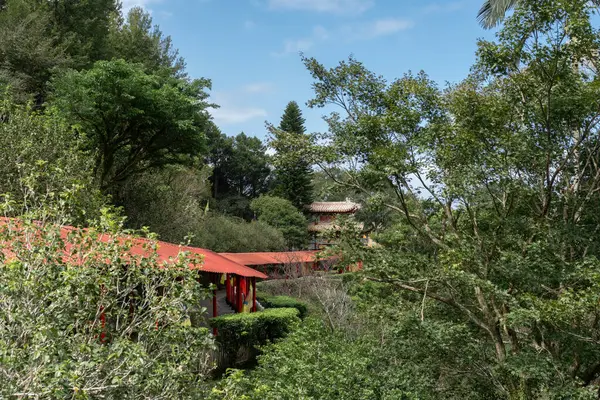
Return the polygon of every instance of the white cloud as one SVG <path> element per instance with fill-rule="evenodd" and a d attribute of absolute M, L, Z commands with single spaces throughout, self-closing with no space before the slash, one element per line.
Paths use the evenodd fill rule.
<path fill-rule="evenodd" d="M 298 39 L 288 39 L 283 42 L 283 50 L 271 53 L 275 57 L 281 57 L 289 54 L 303 52 L 310 50 L 319 43 L 331 39 L 347 41 L 356 41 L 368 39 L 373 39 L 378 37 L 391 35 L 414 27 L 414 22 L 410 20 L 401 18 L 386 18 L 364 23 L 349 24 L 334 30 L 330 31 L 321 26 L 315 26 L 312 31 L 310 36 Z"/>
<path fill-rule="evenodd" d="M 310 11 L 326 13 L 343 14 L 361 14 L 373 6 L 375 0 L 269 0 L 268 4 L 270 9 L 294 10 L 305 11 Z"/>
<path fill-rule="evenodd" d="M 265 93 L 273 91 L 274 87 L 275 86 L 271 83 L 265 82 L 256 82 L 258 83 L 253 83 L 245 85 L 242 89 L 244 93 L 254 94 L 261 93 Z"/>
<path fill-rule="evenodd" d="M 313 47 L 317 42 L 322 41 L 329 39 L 330 35 L 328 31 L 324 27 L 320 26 L 315 26 L 310 36 L 308 37 L 297 39 L 288 39 L 284 41 L 283 46 L 283 50 L 279 52 L 272 53 L 272 55 L 278 57 L 293 53 L 297 53 L 307 51 Z"/>
<path fill-rule="evenodd" d="M 267 115 L 267 111 L 261 108 L 249 107 L 238 107 L 225 105 L 221 105 L 221 107 L 210 111 L 217 125 L 229 125 L 243 123 L 256 118 L 265 118 Z"/>
<path fill-rule="evenodd" d="M 253 21 L 251 20 L 246 20 L 243 25 L 245 29 L 249 29 L 247 30 L 253 29 L 256 25 L 257 24 Z"/>
<path fill-rule="evenodd" d="M 412 28 L 415 25 L 412 21 L 404 19 L 388 18 L 384 19 L 377 20 L 365 26 L 363 33 L 368 37 L 372 38 L 381 36 L 385 36 L 389 35 L 405 30 Z"/>
<path fill-rule="evenodd" d="M 342 27 L 336 35 L 342 40 L 349 42 L 369 40 L 391 35 L 410 29 L 414 26 L 414 22 L 410 20 L 401 18 L 386 18 L 382 19 L 359 23 L 346 25 Z"/>
<path fill-rule="evenodd" d="M 267 114 L 266 110 L 259 107 L 247 105 L 252 99 L 245 95 L 249 94 L 245 89 L 253 85 L 246 85 L 246 86 L 235 90 L 223 92 L 214 92 L 211 96 L 211 101 L 219 105 L 219 108 L 211 109 L 210 112 L 218 126 L 240 124 L 258 118 L 265 118 Z"/>

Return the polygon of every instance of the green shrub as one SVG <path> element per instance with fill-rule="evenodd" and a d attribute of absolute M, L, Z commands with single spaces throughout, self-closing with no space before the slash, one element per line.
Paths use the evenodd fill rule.
<path fill-rule="evenodd" d="M 209 355 L 215 346 L 207 328 L 193 327 L 186 323 L 189 317 L 187 305 L 199 304 L 209 292 L 197 282 L 197 271 L 182 267 L 193 261 L 183 256 L 176 262 L 161 264 L 154 241 L 147 240 L 142 255 L 131 256 L 131 241 L 121 239 L 134 233 L 120 230 L 120 222 L 104 211 L 101 225 L 85 230 L 74 229 L 66 231 L 53 224 L 40 224 L 40 220 L 62 218 L 59 212 L 49 207 L 45 210 L 31 210 L 38 218 L 25 217 L 0 224 L 0 392 L 0 399 L 21 397 L 86 399 L 97 398 L 190 398 L 213 368 Z M 0 204 L 0 216 L 4 210 Z"/>
<path fill-rule="evenodd" d="M 283 337 L 299 324 L 299 311 L 295 308 L 279 308 L 275 309 L 268 309 L 263 312 L 231 314 L 210 319 L 210 326 L 218 329 L 217 341 L 221 346 L 224 353 L 228 356 L 234 356 L 241 347 L 255 350 L 260 346 L 279 338 Z"/>
<path fill-rule="evenodd" d="M 382 346 L 376 335 L 347 335 L 340 331 L 331 331 L 324 322 L 316 318 L 308 317 L 300 328 L 291 333 L 284 339 L 265 347 L 256 367 L 248 371 L 233 370 L 213 388 L 211 400 L 221 400 L 245 399 L 252 400 L 273 399 L 282 400 L 305 399 L 335 399 L 348 400 L 385 399 L 390 400 L 431 399 L 436 397 L 419 396 L 408 392 L 414 390 L 410 385 L 419 383 L 418 377 L 411 379 L 412 366 L 399 363 L 380 362 L 382 355 L 386 355 L 387 348 Z"/>
<path fill-rule="evenodd" d="M 272 296 L 263 294 L 261 295 L 257 295 L 257 299 L 264 307 L 268 309 L 287 308 L 296 308 L 299 312 L 299 317 L 303 320 L 307 313 L 307 304 L 294 298 L 287 296 Z"/>

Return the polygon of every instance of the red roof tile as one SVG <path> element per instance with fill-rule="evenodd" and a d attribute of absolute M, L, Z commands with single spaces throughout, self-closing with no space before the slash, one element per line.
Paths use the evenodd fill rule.
<path fill-rule="evenodd" d="M 153 241 L 143 238 L 127 236 L 119 236 L 115 239 L 124 244 L 128 241 L 132 241 L 131 246 L 128 252 L 130 256 L 150 256 L 152 253 L 150 246 L 154 242 L 157 247 L 157 261 L 162 264 L 163 262 L 170 263 L 176 260 L 180 252 L 189 252 L 203 257 L 202 264 L 190 264 L 190 268 L 198 269 L 205 272 L 222 273 L 228 273 L 246 277 L 267 278 L 267 275 L 222 256 L 210 250 L 188 246 L 183 246 L 161 241 Z M 64 258 L 65 262 L 83 263 L 83 258 L 87 256 L 78 252 L 73 247 L 74 245 L 68 241 L 68 234 L 79 229 L 69 226 L 62 226 L 60 231 L 61 237 L 65 242 L 65 254 Z M 20 224 L 19 219 L 13 219 L 0 217 L 0 226 L 10 226 L 10 229 L 18 229 Z M 114 236 L 104 234 L 100 234 L 98 239 L 105 243 L 115 240 Z M 15 256 L 10 251 L 5 249 L 4 252 L 7 257 Z"/>
<path fill-rule="evenodd" d="M 261 265 L 278 264 L 299 263 L 297 262 L 306 263 L 311 263 L 317 261 L 317 251 L 293 251 L 291 252 L 263 252 L 241 253 L 218 253 L 221 255 L 231 260 L 244 265 Z"/>

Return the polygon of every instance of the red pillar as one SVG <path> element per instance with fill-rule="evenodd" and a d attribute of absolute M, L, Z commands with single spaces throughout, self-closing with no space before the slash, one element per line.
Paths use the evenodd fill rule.
<path fill-rule="evenodd" d="M 218 315 L 217 302 L 217 287 L 218 277 L 216 274 L 212 274 L 213 276 L 214 286 L 215 284 L 213 291 L 213 317 L 217 317 Z M 216 337 L 217 333 L 217 329 L 213 327 L 213 333 Z"/>
<path fill-rule="evenodd" d="M 252 287 L 253 295 L 252 312 L 256 312 L 256 278 L 254 277 L 252 277 Z"/>
<path fill-rule="evenodd" d="M 236 308 L 238 313 L 242 311 L 242 300 L 241 281 L 242 277 L 238 276 L 236 278 L 236 287 L 237 293 L 236 304 Z"/>
<path fill-rule="evenodd" d="M 225 280 L 226 298 L 227 302 L 229 302 L 229 289 L 230 287 L 229 278 L 228 274 L 225 274 Z"/>

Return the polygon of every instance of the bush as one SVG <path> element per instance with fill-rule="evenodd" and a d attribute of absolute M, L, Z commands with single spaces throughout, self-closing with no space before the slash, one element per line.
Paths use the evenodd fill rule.
<path fill-rule="evenodd" d="M 262 294 L 257 296 L 257 300 L 266 308 L 296 308 L 299 312 L 299 316 L 302 320 L 306 316 L 308 309 L 307 304 L 294 298 L 287 296 L 271 296 Z"/>
<path fill-rule="evenodd" d="M 256 368 L 245 372 L 234 370 L 217 385 L 213 390 L 211 399 L 220 400 L 246 399 L 250 400 L 269 399 L 287 400 L 300 399 L 331 399 L 354 400 L 373 399 L 392 400 L 432 399 L 432 397 L 422 397 L 411 393 L 410 381 L 402 381 L 410 371 L 410 367 L 399 364 L 392 365 L 381 362 L 381 354 L 385 354 L 386 349 L 374 335 L 348 336 L 339 331 L 333 332 L 320 320 L 308 317 L 301 327 L 286 338 L 264 348 Z"/>
<path fill-rule="evenodd" d="M 281 232 L 265 223 L 259 221 L 247 222 L 242 219 L 218 214 L 219 213 L 210 213 L 202 220 L 197 229 L 193 232 L 192 245 L 209 249 L 218 252 L 249 252 L 272 251 L 280 251 L 285 249 L 285 241 Z"/>
<path fill-rule="evenodd" d="M 0 226 L 0 377 L 0 398 L 30 397 L 41 398 L 175 398 L 189 398 L 212 368 L 209 355 L 213 348 L 213 342 L 207 329 L 192 327 L 187 322 L 189 305 L 198 304 L 208 293 L 197 281 L 197 272 L 183 267 L 192 261 L 183 255 L 177 262 L 160 265 L 154 241 L 148 239 L 142 255 L 132 257 L 129 251 L 131 243 L 121 239 L 133 233 L 126 231 L 113 232 L 116 221 L 105 220 L 100 227 L 87 230 L 70 230 L 67 237 L 55 224 L 37 224 L 42 215 L 35 222 L 28 218 L 9 220 Z"/>
<path fill-rule="evenodd" d="M 251 210 L 258 216 L 258 220 L 276 228 L 283 234 L 289 248 L 294 249 L 304 248 L 308 241 L 308 237 L 306 228 L 307 224 L 307 220 L 304 216 L 289 200 L 277 197 L 263 195 L 258 198 L 253 200 L 250 205 Z"/>
<path fill-rule="evenodd" d="M 218 330 L 217 340 L 226 356 L 230 357 L 235 355 L 241 347 L 255 350 L 260 346 L 285 336 L 300 323 L 299 312 L 296 308 L 279 308 L 275 309 L 268 309 L 263 312 L 231 314 L 210 319 L 210 325 Z"/>
<path fill-rule="evenodd" d="M 14 216 L 49 203 L 60 205 L 60 214 L 71 224 L 81 224 L 91 218 L 99 217 L 99 210 L 106 202 L 95 185 L 93 173 L 93 164 L 89 154 L 79 150 L 81 143 L 64 121 L 59 118 L 50 111 L 46 114 L 37 113 L 26 107 L 17 106 L 0 100 L 0 178 L 0 202 L 9 206 L 2 209 L 3 214 Z"/>

